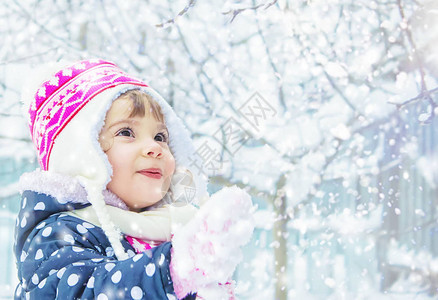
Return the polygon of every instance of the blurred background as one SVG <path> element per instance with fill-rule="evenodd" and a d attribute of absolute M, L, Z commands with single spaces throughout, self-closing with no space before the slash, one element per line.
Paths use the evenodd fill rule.
<path fill-rule="evenodd" d="M 21 174 L 39 167 L 20 103 L 24 80 L 30 69 L 48 61 L 103 58 L 114 62 L 127 71 L 146 81 L 170 103 L 192 134 L 198 151 L 192 154 L 202 160 L 198 170 L 210 178 L 209 191 L 213 192 L 223 185 L 236 185 L 246 188 L 257 204 L 257 228 L 250 243 L 244 250 L 244 259 L 235 274 L 239 299 L 438 299 L 438 198 L 438 50 L 438 2 L 434 0 L 296 0 L 209 1 L 183 0 L 173 1 L 121 0 L 5 0 L 0 2 L 0 253 L 0 299 L 11 299 L 17 280 L 12 249 L 15 219 L 19 206 L 18 180 Z"/>

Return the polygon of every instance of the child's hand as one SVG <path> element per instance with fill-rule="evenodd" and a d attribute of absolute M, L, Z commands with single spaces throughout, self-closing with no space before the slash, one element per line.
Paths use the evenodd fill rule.
<path fill-rule="evenodd" d="M 250 239 L 254 228 L 253 214 L 253 206 L 249 195 L 244 191 L 235 187 L 225 188 L 212 195 L 211 199 L 203 205 L 192 220 L 186 225 L 182 227 L 173 235 L 172 242 L 171 273 L 177 298 L 182 298 L 189 293 L 197 291 L 212 284 L 226 284 L 233 273 L 242 256 L 240 247 L 247 243 Z"/>

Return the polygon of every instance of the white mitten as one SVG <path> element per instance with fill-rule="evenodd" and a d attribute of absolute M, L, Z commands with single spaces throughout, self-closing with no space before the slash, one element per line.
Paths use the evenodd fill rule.
<path fill-rule="evenodd" d="M 213 283 L 201 288 L 197 291 L 197 295 L 196 299 L 203 300 L 234 300 L 236 299 L 234 293 L 234 283 L 231 281 L 224 284 Z"/>
<path fill-rule="evenodd" d="M 205 287 L 221 284 L 226 284 L 243 256 L 240 248 L 250 240 L 254 227 L 253 208 L 250 196 L 243 190 L 234 186 L 229 188 L 225 188 L 212 195 L 210 199 L 202 206 L 191 221 L 174 233 L 172 240 L 172 247 L 170 269 L 176 295 L 180 299 L 190 293 L 194 293 Z"/>

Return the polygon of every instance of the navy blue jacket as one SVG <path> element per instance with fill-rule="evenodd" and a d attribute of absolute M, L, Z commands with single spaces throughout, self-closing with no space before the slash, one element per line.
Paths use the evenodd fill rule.
<path fill-rule="evenodd" d="M 50 196 L 30 191 L 24 191 L 22 195 L 22 206 L 17 220 L 15 253 L 17 258 L 18 276 L 20 281 L 15 293 L 15 299 L 68 299 L 176 299 L 169 270 L 171 244 L 168 242 L 135 256 L 133 247 L 124 239 L 122 244 L 131 258 L 120 262 L 116 257 L 109 241 L 102 229 L 76 217 L 66 214 L 70 210 L 83 208 L 90 204 L 60 203 Z M 195 299 L 195 296 L 189 296 L 184 299 Z"/>

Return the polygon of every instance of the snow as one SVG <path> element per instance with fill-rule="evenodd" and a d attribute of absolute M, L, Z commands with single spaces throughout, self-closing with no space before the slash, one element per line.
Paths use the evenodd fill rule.
<path fill-rule="evenodd" d="M 417 166 L 424 179 L 425 179 L 429 186 L 435 189 L 438 187 L 438 176 L 437 172 L 438 168 L 438 161 L 436 153 L 434 153 L 428 157 L 426 156 L 419 157 L 417 161 Z"/>
<path fill-rule="evenodd" d="M 16 212 L 16 182 L 21 173 L 36 167 L 35 155 L 28 128 L 19 103 L 23 80 L 32 66 L 59 59 L 74 60 L 89 57 L 100 57 L 114 61 L 129 72 L 135 73 L 168 99 L 191 132 L 198 148 L 207 143 L 221 154 L 221 167 L 217 174 L 219 183 L 244 185 L 260 208 L 255 214 L 256 229 L 253 240 L 244 248 L 244 258 L 236 274 L 238 299 L 274 299 L 276 283 L 274 249 L 279 246 L 273 231 L 282 214 L 286 217 L 287 231 L 279 233 L 287 237 L 287 276 L 284 296 L 290 299 L 424 299 L 436 297 L 436 283 L 431 283 L 437 271 L 434 216 L 437 193 L 437 115 L 438 60 L 436 52 L 438 25 L 436 1 L 402 1 L 400 7 L 393 1 L 314 0 L 310 1 L 224 1 L 197 2 L 181 16 L 177 16 L 189 1 L 152 2 L 112 0 L 105 6 L 100 0 L 81 3 L 44 1 L 5 1 L 0 4 L 0 41 L 0 137 L 0 188 L 1 214 L 9 221 Z M 255 128 L 238 110 L 257 91 L 273 107 Z M 249 137 L 235 152 L 226 151 L 221 130 L 231 118 L 239 125 L 241 137 L 249 133 Z M 5 277 L 0 277 L 1 297 L 8 298 L 16 281 L 12 266 Z M 286 198 L 285 211 L 277 211 L 273 201 L 281 194 Z M 384 288 L 385 276 L 396 266 L 395 279 Z M 1 232 L 11 232 L 13 224 L 1 223 Z M 430 99 L 421 94 L 423 87 L 433 92 Z M 397 238 L 392 242 L 387 232 L 396 233 Z M 425 225 L 414 231 L 420 218 Z M 3 256 L 13 261 L 9 252 Z M 410 31 L 414 44 L 407 38 Z M 212 182 L 212 189 L 219 188 Z"/>

